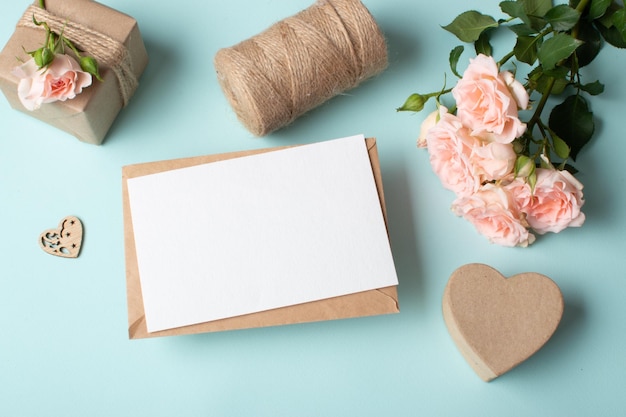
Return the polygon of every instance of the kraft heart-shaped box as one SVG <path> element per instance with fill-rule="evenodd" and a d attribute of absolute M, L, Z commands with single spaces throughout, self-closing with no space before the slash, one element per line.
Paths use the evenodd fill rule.
<path fill-rule="evenodd" d="M 475 372 L 485 381 L 489 381 L 507 372 L 527 359 L 539 350 L 550 338 L 557 328 L 562 316 L 564 303 L 560 289 L 551 279 L 543 275 L 531 272 L 523 273 L 506 278 L 499 272 L 491 267 L 483 264 L 468 264 L 457 269 L 450 277 L 443 296 L 443 316 L 451 336 L 460 351 Z"/>

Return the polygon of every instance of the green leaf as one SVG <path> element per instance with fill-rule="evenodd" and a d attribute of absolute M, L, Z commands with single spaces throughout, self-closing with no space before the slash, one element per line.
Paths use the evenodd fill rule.
<path fill-rule="evenodd" d="M 518 25 L 514 25 L 508 26 L 508 29 L 512 31 L 518 36 L 530 36 L 534 35 L 538 33 L 538 31 L 529 26 L 528 26 L 524 24 L 516 24 Z"/>
<path fill-rule="evenodd" d="M 559 33 L 544 42 L 538 51 L 538 58 L 545 70 L 552 70 L 560 61 L 569 57 L 582 43 L 582 41 L 576 39 L 569 35 L 563 33 Z"/>
<path fill-rule="evenodd" d="M 530 25 L 533 29 L 540 30 L 546 25 L 546 20 L 543 18 L 550 9 L 552 9 L 552 0 L 518 0 L 523 6 L 525 12 L 528 16 L 530 21 Z"/>
<path fill-rule="evenodd" d="M 592 0 L 591 3 L 588 14 L 588 18 L 591 20 L 594 20 L 603 16 L 611 4 L 613 0 Z"/>
<path fill-rule="evenodd" d="M 613 26 L 609 28 L 607 28 L 601 25 L 596 26 L 604 39 L 610 44 L 615 47 L 623 49 L 626 48 L 626 42 L 621 34 L 618 29 Z"/>
<path fill-rule="evenodd" d="M 487 30 L 482 32 L 478 40 L 474 44 L 475 51 L 477 55 L 479 54 L 483 54 L 488 56 L 492 56 L 493 52 L 492 46 L 490 43 L 489 30 Z"/>
<path fill-rule="evenodd" d="M 558 95 L 562 93 L 568 85 L 572 84 L 571 83 L 568 77 L 569 69 L 565 67 L 558 67 L 550 71 L 546 71 L 543 75 L 545 75 L 538 81 L 542 87 L 543 91 L 547 90 L 549 78 L 554 78 L 554 83 L 552 86 L 552 90 L 550 90 L 550 94 L 554 95 Z"/>
<path fill-rule="evenodd" d="M 571 150 L 567 143 L 557 135 L 553 131 L 552 136 L 552 141 L 554 150 L 558 157 L 565 160 L 569 157 Z"/>
<path fill-rule="evenodd" d="M 569 30 L 575 26 L 578 21 L 580 17 L 580 12 L 566 5 L 562 4 L 555 7 L 551 9 L 545 14 L 545 18 L 555 31 L 565 31 Z"/>
<path fill-rule="evenodd" d="M 577 38 L 584 42 L 576 51 L 576 55 L 578 60 L 578 67 L 583 67 L 589 64 L 593 61 L 600 51 L 602 46 L 601 36 L 591 23 L 583 19 L 579 22 L 578 34 Z"/>
<path fill-rule="evenodd" d="M 611 3 L 603 15 L 595 20 L 595 21 L 600 23 L 606 27 L 610 27 L 614 24 L 612 21 L 614 13 L 624 8 L 616 1 Z"/>
<path fill-rule="evenodd" d="M 616 2 L 612 2 L 605 13 L 601 18 L 594 20 L 594 24 L 605 40 L 612 45 L 619 48 L 626 48 L 626 12 L 623 5 Z"/>
<path fill-rule="evenodd" d="M 396 109 L 396 111 L 407 111 L 418 112 L 423 110 L 425 104 L 428 100 L 430 96 L 426 96 L 419 94 L 415 93 L 410 95 L 402 106 Z"/>
<path fill-rule="evenodd" d="M 452 23 L 442 28 L 452 33 L 464 42 L 475 42 L 480 36 L 483 31 L 489 28 L 498 27 L 498 22 L 492 17 L 473 10 L 463 13 L 455 18 Z"/>
<path fill-rule="evenodd" d="M 515 57 L 520 61 L 528 64 L 533 65 L 537 59 L 537 54 L 538 50 L 537 43 L 537 38 L 528 36 L 518 36 L 514 49 Z"/>
<path fill-rule="evenodd" d="M 550 95 L 560 95 L 570 83 L 567 77 L 569 72 L 568 68 L 562 67 L 558 67 L 554 70 L 545 72 L 541 66 L 537 66 L 530 72 L 528 77 L 529 83 L 529 87 L 541 94 L 548 94 L 548 86 L 551 85 Z"/>
<path fill-rule="evenodd" d="M 540 31 L 546 26 L 547 22 L 545 19 L 532 16 L 530 18 L 531 22 L 531 26 L 534 30 Z"/>
<path fill-rule="evenodd" d="M 626 41 L 626 10 L 623 8 L 614 13 L 612 20 L 614 26 L 618 31 L 621 35 L 623 40 Z"/>
<path fill-rule="evenodd" d="M 540 17 L 544 17 L 552 7 L 552 0 L 517 0 L 522 4 L 527 15 L 531 16 Z"/>
<path fill-rule="evenodd" d="M 464 46 L 460 45 L 456 47 L 450 52 L 449 59 L 450 67 L 453 74 L 460 78 L 462 78 L 462 76 L 458 73 L 457 68 L 458 62 L 460 57 L 464 51 Z"/>
<path fill-rule="evenodd" d="M 551 70 L 543 70 L 543 72 L 546 76 L 556 78 L 566 78 L 570 72 L 570 68 L 563 66 L 559 66 Z"/>
<path fill-rule="evenodd" d="M 590 140 L 595 129 L 593 118 L 593 114 L 589 109 L 586 100 L 582 97 L 578 95 L 574 95 L 565 99 L 564 102 L 554 107 L 549 118 L 549 126 L 571 149 L 570 154 L 571 158 L 575 160 L 578 153 Z"/>
<path fill-rule="evenodd" d="M 614 26 L 607 27 L 602 24 L 596 24 L 595 26 L 606 41 L 608 43 L 618 48 L 622 48 L 622 49 L 626 48 L 626 41 L 623 36 L 618 29 Z"/>
<path fill-rule="evenodd" d="M 567 79 L 563 77 L 564 78 L 557 78 L 555 81 L 551 91 L 551 95 L 558 95 L 562 94 L 565 90 L 565 89 L 570 83 Z M 547 78 L 541 80 L 542 89 L 545 90 L 547 86 Z"/>
<path fill-rule="evenodd" d="M 598 95 L 603 93 L 605 88 L 604 84 L 600 83 L 599 81 L 595 81 L 595 82 L 582 85 L 580 85 L 580 89 L 586 92 L 591 95 Z"/>
<path fill-rule="evenodd" d="M 500 3 L 500 7 L 503 13 L 507 14 L 513 18 L 519 18 L 523 22 L 526 27 L 531 28 L 531 21 L 527 14 L 523 4 L 517 1 L 504 1 Z"/>

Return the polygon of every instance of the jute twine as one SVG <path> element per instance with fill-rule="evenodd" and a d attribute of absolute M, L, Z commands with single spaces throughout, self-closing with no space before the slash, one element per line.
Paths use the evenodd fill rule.
<path fill-rule="evenodd" d="M 93 30 L 79 23 L 70 21 L 63 17 L 57 16 L 35 5 L 31 5 L 18 22 L 17 26 L 44 30 L 42 26 L 37 26 L 33 21 L 33 15 L 38 22 L 46 22 L 51 29 L 57 33 L 61 33 L 75 45 L 80 50 L 84 51 L 97 60 L 99 65 L 108 67 L 113 71 L 118 81 L 119 91 L 123 106 L 127 105 L 138 85 L 138 81 L 133 71 L 131 58 L 127 48 L 121 43 L 106 35 Z"/>
<path fill-rule="evenodd" d="M 214 63 L 220 85 L 239 119 L 254 135 L 263 136 L 288 124 L 306 112 L 344 91 L 356 87 L 360 82 L 381 72 L 387 67 L 387 49 L 384 37 L 370 13 L 359 0 L 318 0 L 315 4 L 295 15 L 277 23 L 261 33 L 232 47 L 219 50 L 215 56 Z"/>

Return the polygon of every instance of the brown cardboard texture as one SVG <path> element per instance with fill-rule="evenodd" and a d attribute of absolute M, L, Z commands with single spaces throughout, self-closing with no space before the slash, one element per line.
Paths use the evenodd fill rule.
<path fill-rule="evenodd" d="M 527 359 L 539 350 L 550 338 L 555 331 L 561 319 L 563 311 L 563 298 L 557 285 L 547 277 L 533 272 L 523 273 L 506 278 L 493 268 L 482 264 L 469 264 L 459 268 L 452 274 L 444 291 L 443 304 L 443 315 L 450 334 L 461 353 L 477 374 L 485 381 L 489 381 L 507 372 Z"/>
<path fill-rule="evenodd" d="M 396 286 L 383 288 L 307 303 L 280 308 L 261 312 L 150 333 L 147 330 L 137 260 L 127 184 L 128 179 L 165 171 L 283 149 L 279 147 L 266 149 L 187 158 L 125 166 L 122 171 L 123 210 L 124 222 L 129 339 L 190 334 L 290 324 L 395 313 L 399 313 L 397 290 Z M 386 215 L 381 175 L 375 138 L 367 138 L 366 143 L 385 221 Z"/>
<path fill-rule="evenodd" d="M 148 57 L 137 23 L 132 17 L 90 0 L 46 0 L 46 11 L 52 15 L 62 18 L 62 22 L 72 22 L 79 27 L 85 27 L 99 39 L 106 39 L 119 47 L 118 56 L 123 56 L 122 64 L 110 67 L 99 61 L 103 82 L 94 79 L 93 84 L 75 98 L 63 102 L 59 101 L 42 105 L 40 109 L 30 111 L 24 108 L 17 95 L 18 78 L 10 73 L 22 61 L 31 59 L 23 50 L 31 51 L 40 48 L 45 40 L 45 31 L 40 27 L 30 27 L 29 22 L 35 14 L 39 20 L 46 20 L 43 10 L 32 5 L 19 21 L 13 34 L 0 54 L 0 88 L 13 108 L 28 114 L 73 135 L 82 141 L 92 144 L 101 144 L 115 119 L 129 97 L 123 97 L 118 79 L 121 69 L 127 80 L 136 83 L 147 65 Z M 90 49 L 81 45 L 81 40 L 71 39 L 77 46 L 91 55 Z M 64 27 L 57 27 L 51 23 L 51 29 L 60 32 Z M 115 53 L 104 48 L 103 55 Z M 132 94 L 135 88 L 127 89 Z"/>

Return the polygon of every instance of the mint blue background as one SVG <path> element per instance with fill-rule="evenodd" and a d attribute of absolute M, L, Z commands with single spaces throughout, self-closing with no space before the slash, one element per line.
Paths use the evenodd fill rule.
<path fill-rule="evenodd" d="M 214 52 L 258 33 L 269 25 L 310 5 L 306 0 L 132 2 L 105 0 L 105 4 L 137 18 L 151 59 L 132 104 L 121 113 L 103 146 L 87 145 L 0 102 L 0 400 L 0 416 L 508 416 L 618 416 L 626 414 L 626 264 L 625 257 L 626 208 L 624 113 L 626 52 L 606 46 L 598 60 L 584 71 L 586 81 L 602 80 L 608 91 L 591 101 L 598 127 L 594 140 L 575 162 L 585 187 L 587 220 L 584 227 L 542 237 L 532 247 L 511 249 L 491 245 L 466 222 L 448 212 L 453 195 L 442 188 L 429 167 L 427 153 L 414 144 L 424 115 L 394 112 L 411 92 L 438 90 L 448 69 L 448 52 L 460 42 L 439 27 L 471 7 L 499 16 L 496 1 L 365 0 L 388 38 L 390 66 L 382 75 L 306 114 L 289 127 L 264 138 L 255 138 L 240 125 L 218 86 L 212 64 Z M 399 278 L 400 314 L 280 327 L 134 341 L 128 341 L 121 197 L 121 167 L 127 164 L 223 152 L 320 141 L 359 133 L 377 137 L 389 217 L 389 230 Z M 450 273 L 458 267 L 471 262 L 484 262 L 509 275 L 532 270 L 552 277 L 564 292 L 565 312 L 559 329 L 545 347 L 519 367 L 488 384 L 478 378 L 457 351 L 441 318 L 441 296 Z M 84 220 L 85 238 L 81 256 L 73 261 L 43 254 L 37 243 L 38 234 L 71 213 Z M 0 20 L 0 44 L 6 43 L 28 2 L 4 2 Z M 503 35 L 494 54 L 502 57 L 510 39 Z M 473 52 L 469 47 L 461 60 L 463 67 Z"/>

